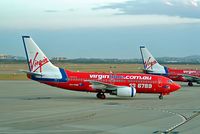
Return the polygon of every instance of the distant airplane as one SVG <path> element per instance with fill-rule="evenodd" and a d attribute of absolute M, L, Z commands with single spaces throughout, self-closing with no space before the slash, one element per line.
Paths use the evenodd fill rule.
<path fill-rule="evenodd" d="M 187 70 L 177 69 L 169 68 L 165 66 L 160 65 L 157 61 L 148 50 L 145 46 L 141 46 L 140 49 L 143 61 L 144 67 L 144 69 L 145 73 L 150 74 L 162 75 L 167 77 L 175 81 L 177 81 L 188 82 L 188 86 L 193 86 L 193 82 L 197 82 L 195 83 L 200 84 L 200 70 L 186 69 Z"/>
<path fill-rule="evenodd" d="M 163 95 L 168 95 L 169 93 L 180 89 L 180 85 L 175 83 L 168 78 L 161 76 L 152 75 L 146 74 L 137 74 L 129 73 L 131 74 L 121 73 L 116 74 L 111 72 L 110 73 L 88 72 L 74 72 L 57 67 L 53 65 L 32 39 L 30 36 L 22 36 L 24 46 L 29 70 L 28 71 L 24 71 L 27 75 L 27 77 L 33 80 L 52 86 L 69 90 L 80 91 L 97 93 L 97 98 L 104 99 L 106 98 L 105 93 L 107 93 L 121 97 L 133 97 L 138 93 L 147 93 L 160 94 L 158 98 L 163 99 Z"/>

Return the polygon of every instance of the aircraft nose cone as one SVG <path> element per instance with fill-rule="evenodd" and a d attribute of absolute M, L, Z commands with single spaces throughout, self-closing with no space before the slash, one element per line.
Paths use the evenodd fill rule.
<path fill-rule="evenodd" d="M 179 90 L 181 87 L 179 84 L 175 83 L 174 84 L 174 91 Z"/>

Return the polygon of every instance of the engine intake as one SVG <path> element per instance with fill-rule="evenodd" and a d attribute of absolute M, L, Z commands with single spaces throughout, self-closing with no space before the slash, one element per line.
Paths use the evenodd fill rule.
<path fill-rule="evenodd" d="M 118 87 L 118 88 L 110 94 L 115 95 L 121 97 L 134 97 L 136 94 L 136 89 L 133 87 Z"/>

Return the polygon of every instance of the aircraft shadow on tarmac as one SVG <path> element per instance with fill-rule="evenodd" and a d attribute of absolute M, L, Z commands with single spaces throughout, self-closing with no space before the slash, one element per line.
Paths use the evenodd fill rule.
<path fill-rule="evenodd" d="M 141 98 L 142 97 L 138 98 L 137 97 L 131 98 L 126 98 L 112 97 L 108 97 L 104 100 L 97 99 L 96 97 L 86 96 L 63 96 L 59 97 L 43 96 L 36 96 L 32 97 L 23 97 L 19 99 L 26 100 L 47 100 L 51 99 L 58 100 L 95 100 L 100 101 L 98 100 L 103 101 L 107 102 L 105 101 L 110 100 L 120 100 L 118 101 L 123 100 L 128 100 L 132 101 L 137 100 L 154 100 L 158 98 L 150 97 L 152 98 L 147 97 Z"/>

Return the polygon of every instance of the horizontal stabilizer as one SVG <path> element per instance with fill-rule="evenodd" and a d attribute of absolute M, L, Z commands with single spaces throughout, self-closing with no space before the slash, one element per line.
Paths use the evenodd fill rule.
<path fill-rule="evenodd" d="M 151 73 L 155 71 L 144 69 L 142 70 L 145 72 Z"/>
<path fill-rule="evenodd" d="M 27 70 L 20 70 L 20 72 L 21 72 L 32 75 L 39 76 L 43 76 L 41 73 L 31 72 Z"/>

